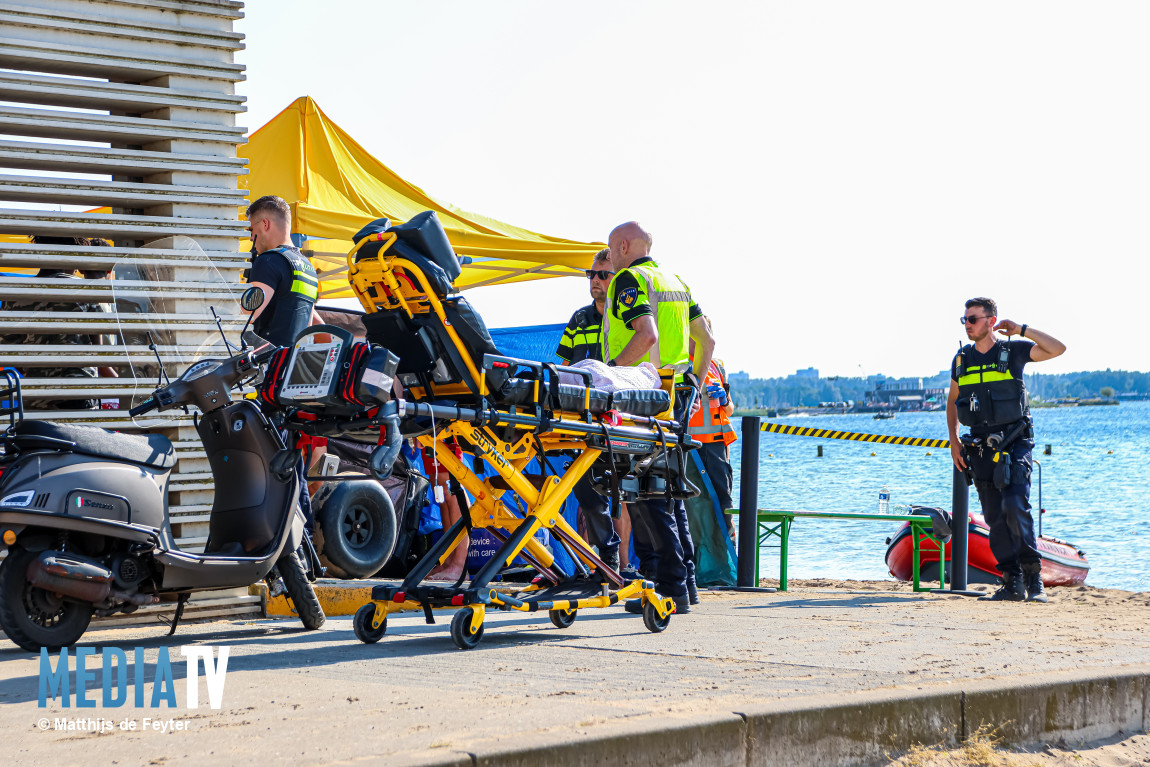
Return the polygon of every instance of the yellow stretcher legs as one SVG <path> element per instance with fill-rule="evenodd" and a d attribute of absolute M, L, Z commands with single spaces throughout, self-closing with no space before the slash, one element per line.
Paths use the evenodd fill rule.
<path fill-rule="evenodd" d="M 461 590 L 438 586 L 420 587 L 409 578 L 399 590 L 393 589 L 363 606 L 354 618 L 357 636 L 364 641 L 378 641 L 386 631 L 387 615 L 400 612 L 440 609 L 459 608 L 452 622 L 451 635 L 458 646 L 468 650 L 482 639 L 484 619 L 488 608 L 529 612 L 547 609 L 555 626 L 569 627 L 579 609 L 608 607 L 628 598 L 641 598 L 645 604 L 644 621 L 650 631 L 663 631 L 674 611 L 673 600 L 660 596 L 650 582 L 639 580 L 609 584 L 612 574 L 561 514 L 565 500 L 602 451 L 555 434 L 539 440 L 543 449 L 579 449 L 579 454 L 562 476 L 546 477 L 538 488 L 525 476 L 523 469 L 538 453 L 528 434 L 513 444 L 500 439 L 488 429 L 457 420 L 434 434 L 417 437 L 418 444 L 433 451 L 437 460 L 474 500 L 467 511 L 471 525 L 459 524 L 445 533 L 444 540 L 412 572 L 422 578 L 432 567 L 445 561 L 455 547 L 468 545 L 470 527 L 488 528 L 506 541 L 494 558 L 474 579 L 479 588 Z M 593 573 L 598 567 L 605 578 L 596 593 L 559 594 L 553 599 L 546 598 L 554 584 L 535 583 L 513 594 L 486 585 L 497 571 L 512 564 L 522 554 L 546 575 L 555 558 L 534 536 L 541 529 L 549 529 Z M 497 476 L 481 478 L 445 443 L 453 439 L 464 440 L 481 454 Z M 525 506 L 525 517 L 511 512 L 500 499 L 509 488 Z"/>

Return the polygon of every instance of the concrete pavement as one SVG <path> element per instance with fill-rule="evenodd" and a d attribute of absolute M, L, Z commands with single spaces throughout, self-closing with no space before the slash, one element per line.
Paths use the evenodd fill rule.
<path fill-rule="evenodd" d="M 1150 697 L 1150 594 L 1057 589 L 1051 605 L 978 603 L 973 600 L 850 583 L 834 588 L 795 587 L 787 594 L 710 593 L 692 614 L 674 617 L 666 632 L 653 634 L 619 608 L 587 611 L 566 631 L 552 627 L 545 614 L 489 614 L 485 638 L 474 651 L 456 651 L 446 630 L 451 613 L 438 613 L 436 625 L 426 625 L 419 613 L 390 618 L 387 636 L 375 646 L 356 641 L 348 617 L 333 617 L 321 631 L 307 633 L 295 620 L 275 619 L 189 624 L 169 639 L 161 627 L 98 630 L 86 635 L 81 645 L 96 648 L 143 648 L 148 702 L 161 648 L 167 648 L 174 667 L 176 707 L 147 708 L 103 706 L 96 671 L 90 709 L 64 708 L 59 699 L 37 705 L 41 660 L 0 639 L 0 726 L 14 735 L 6 755 L 16 763 L 104 763 L 221 764 L 288 759 L 297 764 L 662 764 L 865 764 L 912 744 L 955 740 L 985 721 L 1014 741 L 1096 737 L 1146 727 Z M 222 707 L 212 711 L 201 674 L 198 709 L 187 708 L 183 647 L 229 648 Z M 120 729 L 145 718 L 177 720 L 187 729 L 164 732 Z M 80 717 L 115 721 L 108 733 L 59 728 Z"/>

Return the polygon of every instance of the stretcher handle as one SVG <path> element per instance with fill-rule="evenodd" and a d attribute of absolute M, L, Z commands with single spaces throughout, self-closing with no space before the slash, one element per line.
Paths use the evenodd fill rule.
<path fill-rule="evenodd" d="M 680 391 L 686 391 L 686 401 L 680 418 L 678 422 L 678 433 L 681 439 L 687 435 L 687 429 L 689 425 L 691 409 L 695 401 L 699 396 L 699 391 L 697 387 L 692 384 L 685 382 L 674 387 L 675 397 L 678 398 Z"/>
<path fill-rule="evenodd" d="M 510 369 L 516 367 L 525 367 L 533 370 L 540 379 L 542 378 L 544 365 L 540 362 L 499 355 L 485 354 L 482 361 L 483 370 L 492 370 L 497 368 Z M 592 386 L 593 378 L 591 373 L 583 369 L 560 365 L 552 365 L 555 370 L 572 373 L 584 379 L 588 388 Z"/>

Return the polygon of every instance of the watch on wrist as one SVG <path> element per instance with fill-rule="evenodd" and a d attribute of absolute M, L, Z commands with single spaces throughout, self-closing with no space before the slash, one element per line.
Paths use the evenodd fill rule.
<path fill-rule="evenodd" d="M 1019 336 L 1023 338 L 1025 338 L 1025 334 L 1027 329 L 1028 329 L 1028 325 L 1024 323 L 1025 324 L 1022 324 L 1019 332 Z"/>

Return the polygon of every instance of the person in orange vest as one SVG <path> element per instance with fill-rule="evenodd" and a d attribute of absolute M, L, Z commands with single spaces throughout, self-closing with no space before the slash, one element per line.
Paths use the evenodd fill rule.
<path fill-rule="evenodd" d="M 735 543 L 735 528 L 732 517 L 726 510 L 733 508 L 733 475 L 730 461 L 729 446 L 738 439 L 730 421 L 734 408 L 725 368 L 720 360 L 712 359 L 704 380 L 704 400 L 689 422 L 688 431 L 693 438 L 703 444 L 698 453 L 715 491 L 716 500 L 724 513 L 729 537 Z"/>

